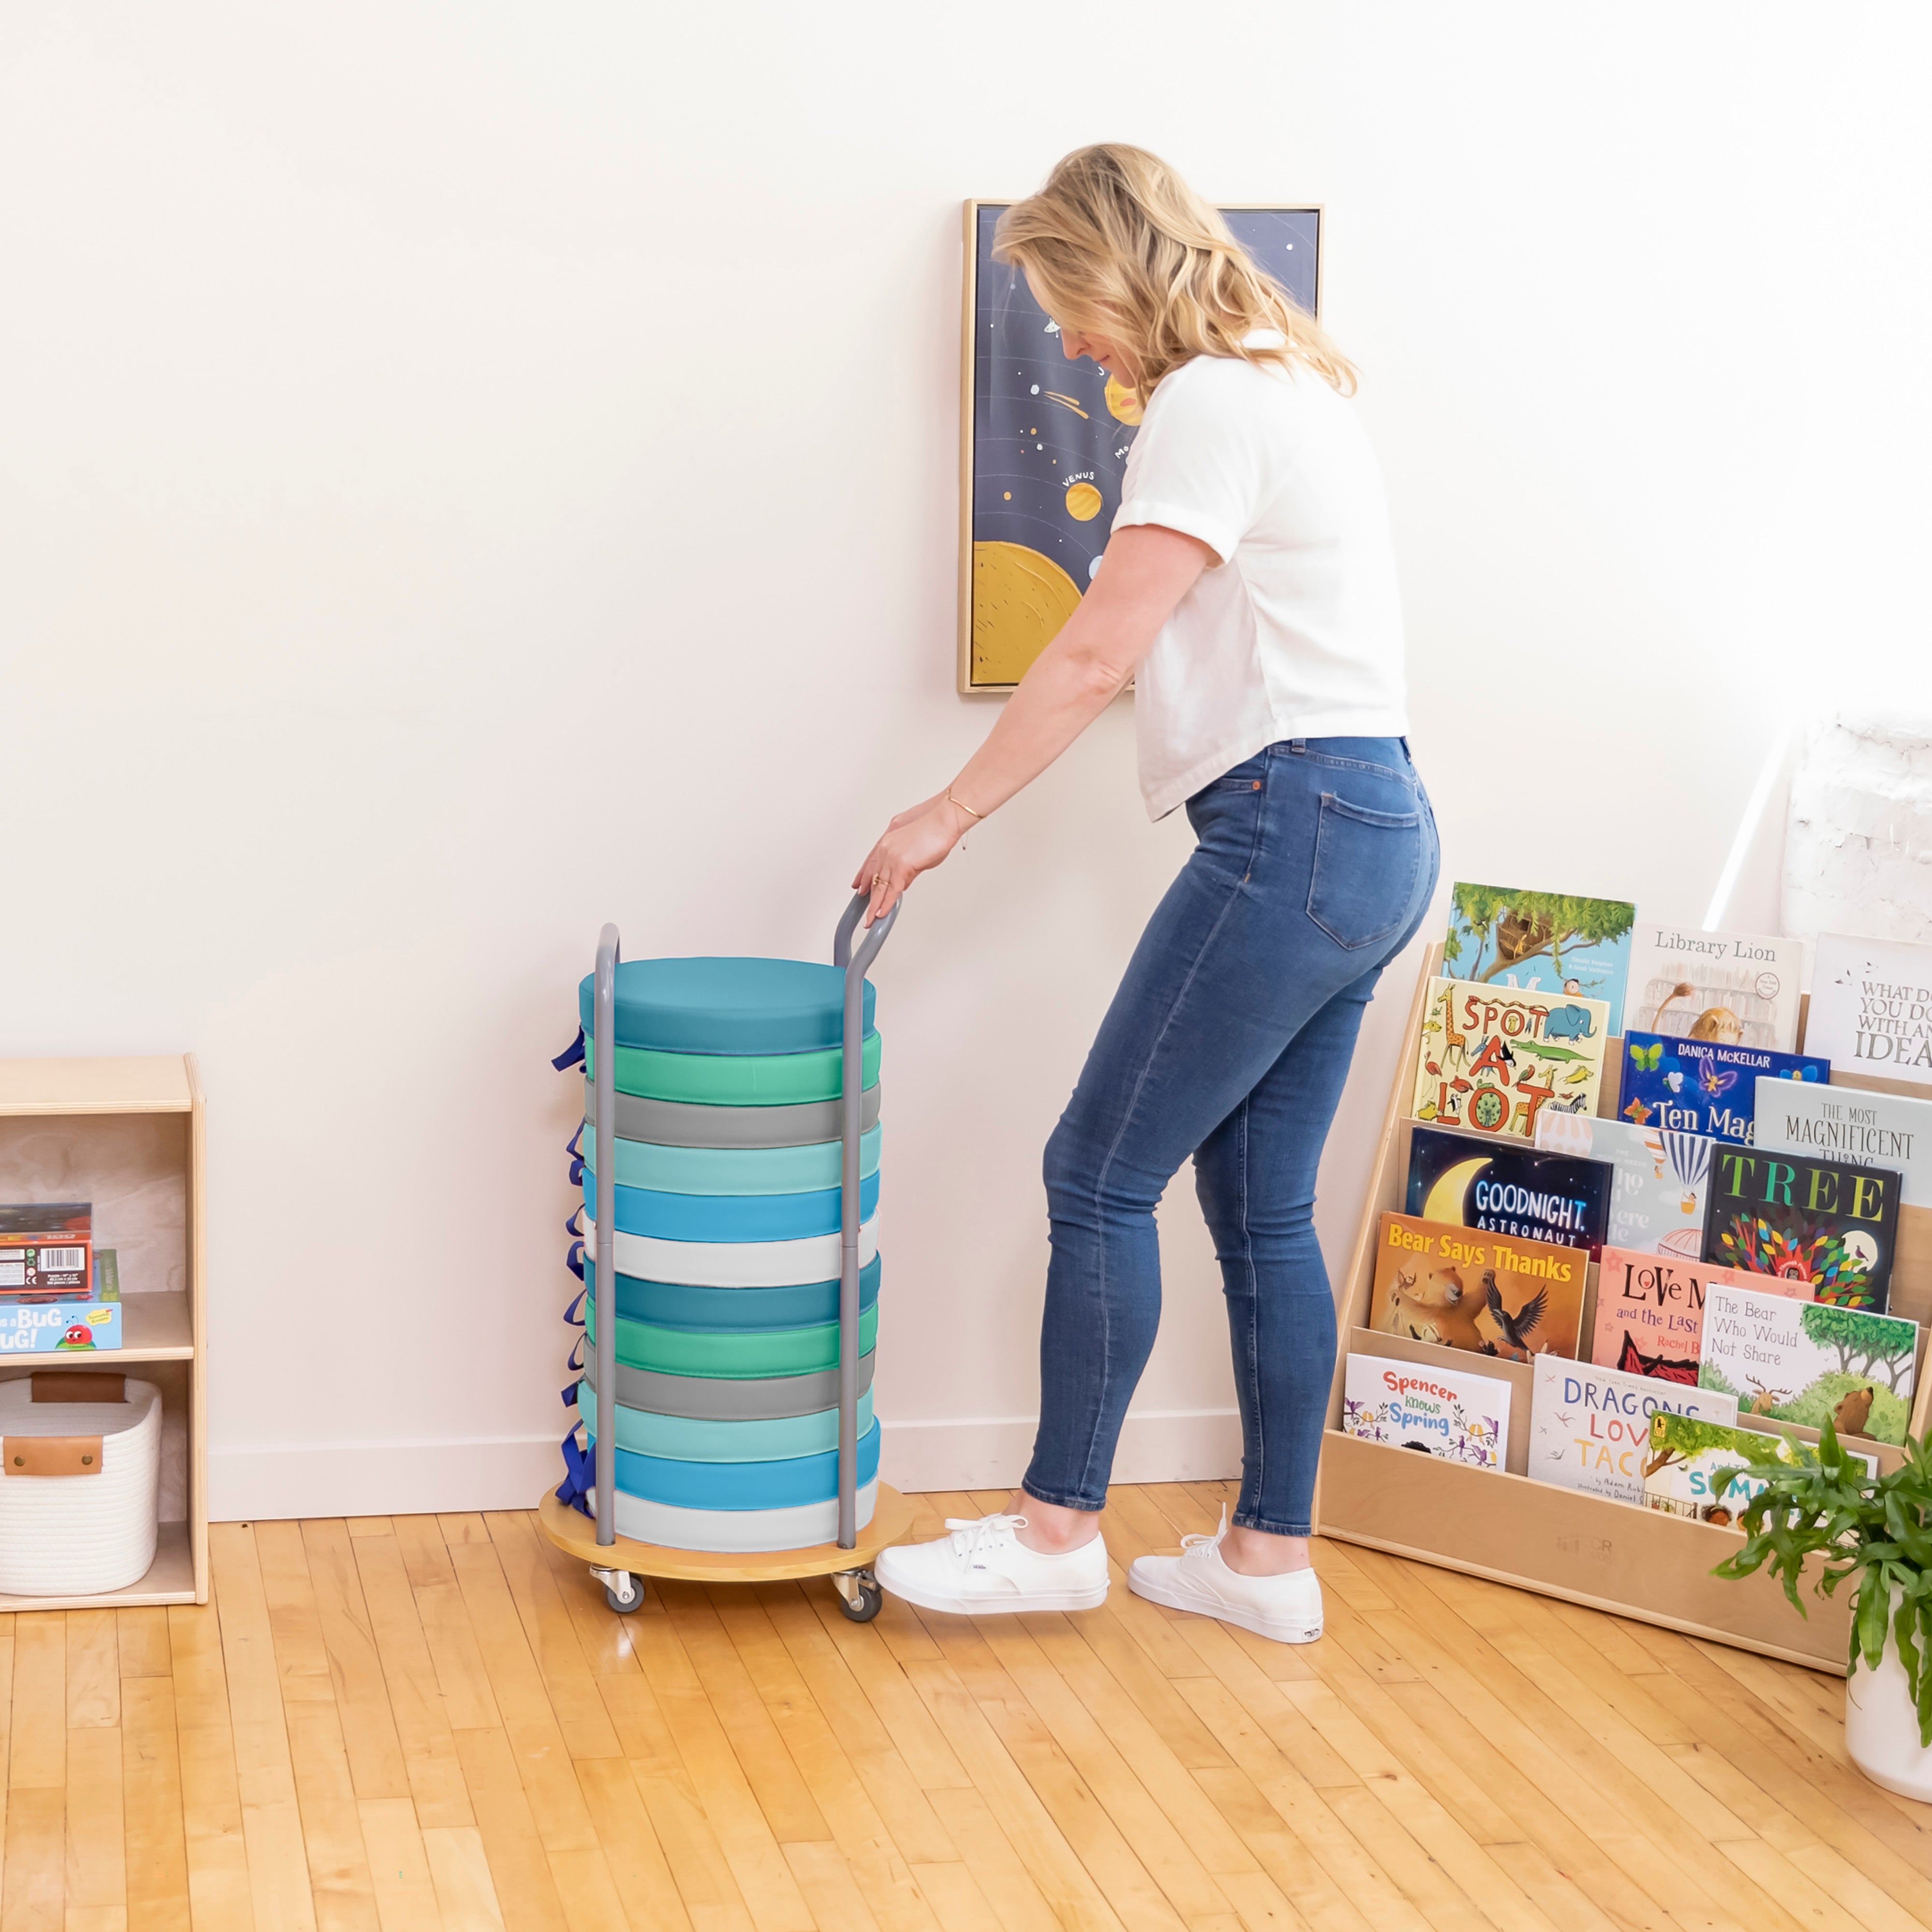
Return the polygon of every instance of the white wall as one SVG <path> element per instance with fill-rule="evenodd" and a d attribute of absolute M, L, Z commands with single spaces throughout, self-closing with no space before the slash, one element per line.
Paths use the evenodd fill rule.
<path fill-rule="evenodd" d="M 1909 8 L 1324 5 L 1235 10 L 1221 26 L 1134 0 L 1093 13 L 988 0 L 973 8 L 345 4 L 308 9 L 16 6 L 0 16 L 0 771 L 10 937 L 0 954 L 0 1053 L 196 1050 L 211 1098 L 214 1508 L 230 1515 L 516 1504 L 536 1495 L 560 1432 L 562 1163 L 574 1084 L 549 1072 L 601 921 L 619 920 L 631 951 L 822 951 L 850 871 L 885 814 L 948 777 L 994 714 L 953 694 L 959 200 L 1024 191 L 1068 146 L 1117 136 L 1164 151 L 1214 196 L 1328 205 L 1327 319 L 1364 370 L 1361 406 L 1388 471 L 1413 639 L 1418 743 L 1457 874 L 1631 894 L 1662 917 L 1702 914 L 1771 729 L 1842 679 L 1873 698 L 1924 675 L 1921 554 L 1928 515 L 1924 27 Z M 1009 1477 L 1026 1446 L 1045 1243 L 1037 1156 L 1141 921 L 1184 854 L 1185 827 L 1143 820 L 1124 704 L 916 896 L 878 974 L 888 1052 L 887 1311 L 879 1391 L 901 1477 L 949 1484 Z M 1224 1467 L 1229 1386 L 1211 1264 L 1184 1177 L 1166 1208 L 1169 1316 L 1121 1473 Z M 1321 1213 L 1331 1258 L 1344 1250 L 1405 984 L 1378 1004 L 1328 1164 Z"/>

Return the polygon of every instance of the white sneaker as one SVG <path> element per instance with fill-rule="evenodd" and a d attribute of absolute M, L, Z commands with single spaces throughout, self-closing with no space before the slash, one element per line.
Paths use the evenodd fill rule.
<path fill-rule="evenodd" d="M 1267 1576 L 1244 1575 L 1231 1570 L 1220 1554 L 1220 1544 L 1228 1528 L 1225 1511 L 1216 1534 L 1185 1536 L 1180 1556 L 1145 1556 L 1134 1559 L 1127 1572 L 1130 1589 L 1142 1598 L 1172 1609 L 1204 1615 L 1277 1641 L 1293 1643 L 1312 1642 L 1322 1635 L 1323 1615 L 1320 1583 L 1312 1568 Z"/>
<path fill-rule="evenodd" d="M 1074 1550 L 1054 1554 L 1038 1553 L 1020 1543 L 1014 1532 L 1028 1522 L 1024 1516 L 995 1514 L 978 1519 L 946 1519 L 947 1537 L 922 1544 L 894 1546 L 880 1552 L 873 1568 L 883 1588 L 923 1609 L 966 1615 L 1039 1611 L 1070 1611 L 1096 1607 L 1105 1600 L 1108 1586 L 1107 1552 L 1100 1534 Z"/>

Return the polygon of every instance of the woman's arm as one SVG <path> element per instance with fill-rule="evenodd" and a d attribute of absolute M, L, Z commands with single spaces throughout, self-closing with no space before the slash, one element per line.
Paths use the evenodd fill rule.
<path fill-rule="evenodd" d="M 872 891 L 866 924 L 883 916 L 916 875 L 939 864 L 978 816 L 986 817 L 1047 769 L 1125 686 L 1180 598 L 1216 556 L 1194 538 L 1157 526 L 1132 526 L 1117 532 L 1108 543 L 1102 566 L 1076 610 L 1024 675 L 985 742 L 946 790 L 896 817 L 854 876 L 854 888 Z"/>

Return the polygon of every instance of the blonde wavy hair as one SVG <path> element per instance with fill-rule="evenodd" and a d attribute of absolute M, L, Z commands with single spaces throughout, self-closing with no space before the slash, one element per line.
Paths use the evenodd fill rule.
<path fill-rule="evenodd" d="M 1356 389 L 1356 370 L 1307 313 L 1252 261 L 1220 214 L 1156 156 L 1131 145 L 1104 142 L 1078 149 L 1058 162 L 1040 191 L 1009 207 L 997 224 L 994 258 L 1018 266 L 1057 322 L 1110 335 L 1134 362 L 1135 388 L 1144 403 L 1164 376 L 1194 356 L 1206 355 L 1310 369 L 1345 396 Z M 1249 346 L 1244 338 L 1259 329 L 1279 332 L 1281 344 Z"/>

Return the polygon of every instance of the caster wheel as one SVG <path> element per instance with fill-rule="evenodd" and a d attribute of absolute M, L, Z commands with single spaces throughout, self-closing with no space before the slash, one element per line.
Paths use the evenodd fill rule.
<path fill-rule="evenodd" d="M 876 1582 L 860 1581 L 855 1583 L 852 1595 L 839 1594 L 841 1610 L 848 1620 L 858 1623 L 870 1622 L 879 1614 L 883 1603 L 883 1592 Z"/>
<path fill-rule="evenodd" d="M 606 1583 L 604 1592 L 608 1605 L 613 1611 L 626 1615 L 634 1612 L 640 1607 L 644 1600 L 644 1580 L 634 1574 L 626 1573 L 622 1579 L 622 1594 L 620 1585 Z"/>

